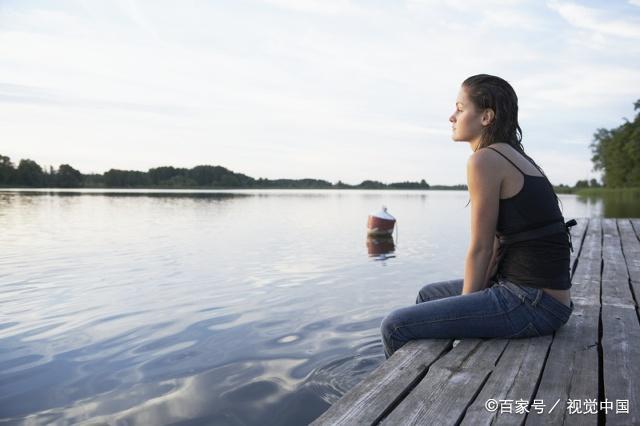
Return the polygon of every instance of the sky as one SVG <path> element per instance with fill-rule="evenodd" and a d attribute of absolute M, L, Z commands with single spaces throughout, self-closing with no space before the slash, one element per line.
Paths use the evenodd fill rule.
<path fill-rule="evenodd" d="M 468 143 L 452 141 L 450 121 L 461 82 L 471 75 L 483 73 L 501 76 L 513 86 L 519 98 L 519 118 L 525 151 L 541 166 L 554 184 L 575 184 L 576 180 L 600 177 L 592 169 L 590 144 L 597 128 L 614 128 L 635 117 L 633 103 L 640 98 L 640 0 L 614 1 L 467 0 L 463 1 L 423 0 L 389 1 L 311 0 L 154 1 L 0 0 L 0 154 L 10 156 L 14 164 L 27 157 L 44 166 L 69 164 L 84 173 L 102 173 L 112 168 L 142 170 L 165 165 L 192 167 L 202 164 L 218 165 L 257 178 L 315 178 L 356 184 L 366 179 L 389 182 L 426 180 L 429 184 L 466 184 L 466 161 L 472 153 Z"/>

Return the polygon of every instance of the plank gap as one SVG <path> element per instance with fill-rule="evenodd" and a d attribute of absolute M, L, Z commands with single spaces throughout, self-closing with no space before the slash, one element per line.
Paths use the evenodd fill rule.
<path fill-rule="evenodd" d="M 602 343 L 603 338 L 602 301 L 602 294 L 604 263 L 604 228 L 601 233 L 601 243 L 600 276 L 599 295 L 600 305 L 599 310 L 598 333 L 598 398 L 598 426 L 605 426 L 605 413 L 600 409 L 601 403 L 605 398 L 604 367 L 604 353 Z"/>
<path fill-rule="evenodd" d="M 448 350 L 443 351 L 441 355 L 423 370 L 393 401 L 378 417 L 373 420 L 372 424 L 373 426 L 377 425 L 387 417 L 404 400 L 418 385 L 425 377 L 435 362 L 439 360 L 453 349 L 453 348 L 450 344 Z"/>
<path fill-rule="evenodd" d="M 583 250 L 583 245 L 587 235 L 589 226 L 589 219 L 587 219 L 587 225 L 586 223 L 585 228 L 582 232 L 579 241 L 579 248 L 575 258 L 571 266 L 571 272 L 570 270 L 571 278 L 572 279 L 578 264 L 580 256 Z"/>
<path fill-rule="evenodd" d="M 464 419 L 469 408 L 475 401 L 489 379 L 494 372 L 493 368 L 491 371 L 485 378 L 478 387 L 475 393 L 470 400 L 466 405 L 455 423 L 455 426 L 459 426 Z M 503 350 L 498 358 L 500 358 L 508 346 L 508 343 L 503 349 Z M 499 361 L 496 361 L 496 365 L 497 363 Z"/>
<path fill-rule="evenodd" d="M 521 425 L 525 424 L 533 402 L 538 392 L 547 363 L 551 350 L 553 342 L 555 338 L 556 332 L 554 332 L 553 337 L 547 348 L 544 360 L 535 384 L 534 389 L 529 399 L 527 406 L 527 412 L 525 412 L 522 420 Z"/>

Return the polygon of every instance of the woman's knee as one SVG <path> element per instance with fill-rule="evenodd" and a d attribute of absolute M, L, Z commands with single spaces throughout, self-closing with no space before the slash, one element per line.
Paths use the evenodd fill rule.
<path fill-rule="evenodd" d="M 416 299 L 416 304 L 417 304 L 429 301 L 437 297 L 435 290 L 438 285 L 443 283 L 438 282 L 436 283 L 430 283 L 423 286 L 418 292 Z"/>
<path fill-rule="evenodd" d="M 399 321 L 397 310 L 392 311 L 383 318 L 381 325 L 381 331 L 383 336 L 387 337 L 391 335 L 398 327 Z"/>
<path fill-rule="evenodd" d="M 381 332 L 385 339 L 389 340 L 393 336 L 396 341 L 402 340 L 406 340 L 404 333 L 399 332 L 407 322 L 406 310 L 403 308 L 399 308 L 392 311 L 382 320 L 381 327 Z"/>
<path fill-rule="evenodd" d="M 381 326 L 381 333 L 385 350 L 385 355 L 387 359 L 396 351 L 406 343 L 406 339 L 398 332 L 401 327 L 402 321 L 400 316 L 398 310 L 390 312 L 382 321 Z"/>
<path fill-rule="evenodd" d="M 424 285 L 419 291 L 416 298 L 416 304 L 461 294 L 462 288 L 462 279 L 457 279 L 453 280 L 437 282 Z"/>
<path fill-rule="evenodd" d="M 426 286 L 423 286 L 421 290 L 419 290 L 416 299 L 416 304 L 422 303 L 428 300 L 426 295 L 425 290 L 424 292 Z"/>

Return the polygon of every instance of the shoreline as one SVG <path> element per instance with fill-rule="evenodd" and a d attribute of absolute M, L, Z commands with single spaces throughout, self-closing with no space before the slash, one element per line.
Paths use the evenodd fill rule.
<path fill-rule="evenodd" d="M 254 187 L 196 187 L 152 186 L 110 187 L 105 186 L 73 187 L 39 187 L 8 185 L 0 185 L 0 190 L 35 190 L 39 191 L 52 190 L 58 191 L 65 190 L 130 190 L 143 191 L 145 190 L 154 191 L 158 190 L 165 191 L 175 190 L 180 191 L 213 191 L 220 190 L 224 191 L 237 190 L 347 190 L 383 191 L 467 191 L 467 188 L 460 185 L 454 186 L 433 185 L 428 188 L 399 188 L 395 187 L 387 188 L 340 187 Z M 578 188 L 554 187 L 555 193 L 584 196 L 628 195 L 640 195 L 640 187 L 620 188 L 608 188 L 604 187 L 592 188 Z"/>

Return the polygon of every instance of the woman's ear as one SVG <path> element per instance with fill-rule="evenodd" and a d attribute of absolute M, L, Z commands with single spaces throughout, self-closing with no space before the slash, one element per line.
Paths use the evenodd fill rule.
<path fill-rule="evenodd" d="M 486 108 L 483 112 L 482 119 L 481 121 L 483 126 L 487 126 L 487 125 L 491 124 L 495 117 L 495 113 L 493 109 L 489 108 Z"/>

